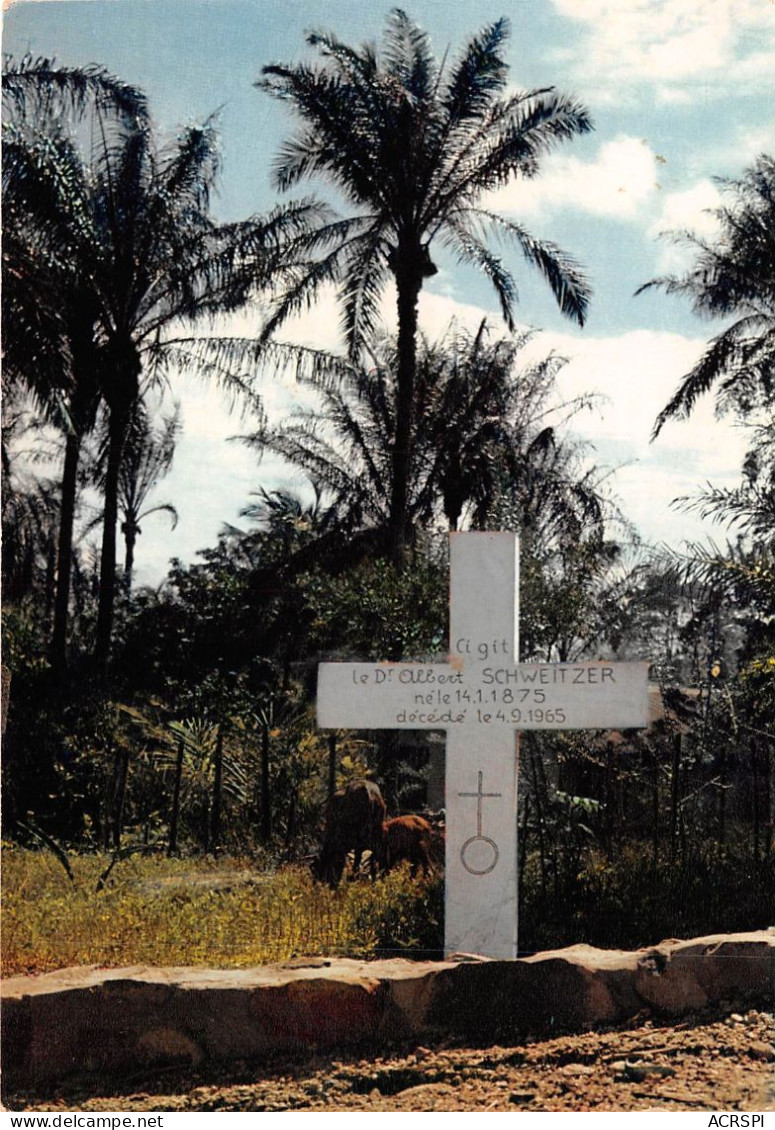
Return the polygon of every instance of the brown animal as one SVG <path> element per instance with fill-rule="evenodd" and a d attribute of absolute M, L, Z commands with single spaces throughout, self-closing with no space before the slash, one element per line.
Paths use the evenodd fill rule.
<path fill-rule="evenodd" d="M 429 822 L 418 815 L 405 815 L 386 821 L 382 827 L 382 858 L 384 870 L 388 871 L 402 860 L 407 860 L 411 866 L 411 877 L 416 876 L 418 866 L 422 867 L 424 877 L 430 868 L 431 847 L 434 834 Z"/>
<path fill-rule="evenodd" d="M 354 872 L 358 870 L 363 852 L 371 851 L 371 874 L 374 879 L 382 848 L 382 829 L 387 809 L 378 787 L 374 782 L 356 778 L 333 794 L 328 803 L 326 826 L 323 845 L 312 869 L 315 880 L 329 883 L 333 888 L 339 885 L 349 851 L 354 851 Z"/>

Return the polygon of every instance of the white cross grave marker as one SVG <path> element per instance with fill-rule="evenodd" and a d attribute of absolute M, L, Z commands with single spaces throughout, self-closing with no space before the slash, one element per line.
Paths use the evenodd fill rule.
<path fill-rule="evenodd" d="M 518 539 L 513 533 L 454 533 L 450 535 L 450 655 L 447 663 L 323 663 L 318 672 L 317 718 L 320 728 L 417 729 L 446 730 L 446 785 L 445 950 L 509 959 L 517 956 L 517 813 L 518 731 L 646 727 L 648 720 L 647 663 L 519 664 L 518 659 Z"/>

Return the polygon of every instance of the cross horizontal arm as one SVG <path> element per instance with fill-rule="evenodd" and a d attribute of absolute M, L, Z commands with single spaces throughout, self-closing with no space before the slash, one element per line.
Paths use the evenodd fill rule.
<path fill-rule="evenodd" d="M 319 665 L 317 711 L 320 728 L 414 729 L 453 730 L 474 726 L 485 729 L 538 730 L 641 728 L 648 726 L 648 663 L 540 664 L 495 663 L 466 670 L 462 663 L 412 664 L 327 663 Z"/>

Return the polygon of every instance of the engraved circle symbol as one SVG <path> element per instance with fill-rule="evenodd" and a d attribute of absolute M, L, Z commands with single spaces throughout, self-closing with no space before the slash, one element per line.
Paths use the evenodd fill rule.
<path fill-rule="evenodd" d="M 499 852 L 496 843 L 490 838 L 481 834 L 469 837 L 462 846 L 460 853 L 461 861 L 464 867 L 470 874 L 478 876 L 484 875 L 493 871 L 499 858 Z M 491 862 L 486 866 L 474 866 L 465 857 L 474 844 L 479 845 L 486 845 L 486 851 L 492 855 Z M 474 855 L 481 855 L 481 851 L 474 849 Z M 476 860 L 481 864 L 482 860 Z"/>

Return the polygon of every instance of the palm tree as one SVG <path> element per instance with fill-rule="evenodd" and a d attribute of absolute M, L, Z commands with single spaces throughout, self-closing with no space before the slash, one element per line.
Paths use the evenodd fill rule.
<path fill-rule="evenodd" d="M 120 472 L 119 490 L 122 519 L 121 528 L 125 545 L 124 577 L 127 590 L 131 587 L 134 564 L 134 553 L 137 538 L 142 532 L 139 522 L 156 513 L 168 514 L 173 529 L 177 526 L 178 516 L 176 508 L 171 503 L 157 503 L 150 506 L 146 505 L 149 496 L 157 484 L 170 470 L 181 425 L 179 406 L 171 415 L 163 418 L 160 427 L 154 430 L 147 419 L 140 419 L 130 430 L 129 440 Z"/>
<path fill-rule="evenodd" d="M 564 412 L 565 420 L 589 401 L 586 397 L 550 409 L 556 374 L 563 360 L 551 354 L 535 363 L 519 363 L 532 334 L 492 339 L 485 321 L 474 334 L 453 328 L 435 345 L 420 337 L 413 411 L 412 458 L 407 494 L 407 512 L 410 524 L 427 525 L 444 516 L 450 529 L 457 529 L 464 515 L 479 529 L 500 512 L 504 495 L 512 502 L 510 513 L 519 528 L 529 524 L 558 522 L 568 527 L 574 513 L 593 524 L 602 520 L 599 498 L 579 467 L 571 462 L 567 444 L 546 421 Z M 371 350 L 370 365 L 364 369 L 343 365 L 336 385 L 313 376 L 299 383 L 317 389 L 320 405 L 297 412 L 284 422 L 239 438 L 259 453 L 269 449 L 303 470 L 330 503 L 326 513 L 361 546 L 384 551 L 389 547 L 391 481 L 397 421 L 398 349 L 395 339 L 385 338 Z M 519 498 L 518 515 L 513 514 L 515 496 Z"/>
<path fill-rule="evenodd" d="M 173 144 L 159 149 L 146 119 L 110 120 L 96 107 L 92 151 L 84 157 L 73 135 L 47 121 L 39 131 L 8 126 L 4 162 L 6 198 L 20 227 L 37 237 L 32 260 L 37 271 L 27 282 L 52 295 L 72 317 L 56 323 L 72 363 L 72 387 L 94 389 L 108 413 L 108 442 L 104 481 L 105 501 L 95 656 L 99 669 L 107 664 L 112 630 L 120 470 L 131 420 L 145 388 L 145 377 L 163 379 L 170 366 L 188 365 L 230 386 L 239 394 L 250 393 L 244 374 L 245 343 L 231 342 L 214 361 L 190 339 L 164 337 L 170 327 L 240 307 L 276 263 L 286 226 L 297 235 L 309 212 L 304 204 L 267 218 L 217 226 L 209 216 L 210 198 L 219 170 L 218 140 L 213 121 L 185 130 Z M 39 339 L 50 340 L 43 326 L 28 347 L 33 354 Z M 71 311 L 69 295 L 79 298 Z"/>
<path fill-rule="evenodd" d="M 673 236 L 676 241 L 686 243 L 697 252 L 695 264 L 683 277 L 669 276 L 652 280 L 637 292 L 657 285 L 667 292 L 690 295 L 695 313 L 712 318 L 734 318 L 731 324 L 711 341 L 704 355 L 684 378 L 673 396 L 657 418 L 653 433 L 655 438 L 668 419 L 686 419 L 701 396 L 716 386 L 719 411 L 733 409 L 746 418 L 761 408 L 771 417 L 775 398 L 775 159 L 763 154 L 740 179 L 720 182 L 733 199 L 731 205 L 714 210 L 719 223 L 719 233 L 712 241 L 684 232 Z"/>
<path fill-rule="evenodd" d="M 557 373 L 566 361 L 552 353 L 530 364 L 523 360 L 523 352 L 534 337 L 531 332 L 494 339 L 485 319 L 474 334 L 459 330 L 448 333 L 435 347 L 425 346 L 418 366 L 417 465 L 426 467 L 426 518 L 430 518 L 439 498 L 450 529 L 457 530 L 464 516 L 474 528 L 485 529 L 492 522 L 502 494 L 537 497 L 544 522 L 551 508 L 573 488 L 583 493 L 580 473 L 567 480 L 559 455 L 568 442 L 558 438 L 557 427 L 592 401 L 585 395 L 563 404 L 553 403 Z M 514 528 L 522 529 L 530 520 L 530 506 L 524 505 Z"/>
<path fill-rule="evenodd" d="M 65 191 L 71 156 L 60 146 L 58 162 L 20 193 L 17 186 L 34 167 L 44 168 L 48 139 L 55 148 L 61 139 L 60 120 L 72 118 L 77 124 L 96 105 L 106 121 L 128 123 L 147 121 L 145 95 L 98 67 L 62 68 L 48 59 L 25 56 L 22 60 L 6 59 L 3 74 L 3 196 L 4 214 L 2 319 L 4 348 L 4 374 L 10 386 L 25 389 L 45 419 L 65 432 L 66 440 L 61 481 L 54 612 L 51 652 L 53 666 L 62 671 L 65 661 L 78 471 L 82 441 L 94 425 L 99 395 L 93 340 L 97 312 L 89 288 L 68 269 L 69 241 L 58 239 L 52 246 L 47 211 L 58 212 L 57 198 Z"/>
<path fill-rule="evenodd" d="M 51 482 L 20 471 L 12 454 L 24 435 L 38 439 L 36 421 L 31 419 L 19 394 L 3 373 L 2 468 L 2 597 L 5 605 L 20 601 L 31 592 L 45 590 L 45 615 L 47 620 L 51 610 L 57 528 L 60 508 L 56 486 Z"/>
<path fill-rule="evenodd" d="M 396 424 L 391 476 L 390 529 L 392 558 L 400 565 L 408 539 L 409 506 L 419 295 L 425 280 L 437 272 L 429 250 L 435 239 L 451 249 L 461 261 L 482 270 L 495 288 L 507 326 L 513 329 L 513 308 L 518 296 L 515 278 L 488 244 L 490 234 L 513 244 L 545 276 L 563 312 L 583 325 L 590 290 L 577 266 L 554 245 L 534 239 L 522 226 L 483 207 L 482 196 L 516 176 L 536 177 L 541 156 L 558 143 L 591 129 L 590 117 L 580 103 L 549 88 L 514 93 L 506 90 L 508 69 L 501 54 L 510 30 L 504 18 L 484 28 L 469 41 L 451 68 L 434 60 L 428 37 L 398 8 L 389 15 L 380 54 L 372 47 L 351 48 L 330 34 L 310 34 L 307 41 L 323 56 L 322 65 L 267 66 L 258 87 L 291 104 L 304 123 L 301 131 L 284 145 L 276 164 L 277 187 L 285 191 L 304 178 L 321 174 L 358 210 L 349 218 L 326 221 L 306 240 L 309 262 L 300 265 L 266 322 L 265 337 L 311 301 L 324 283 L 339 283 L 347 345 L 352 360 L 377 325 L 379 296 L 391 276 L 397 289 L 398 341 Z"/>
<path fill-rule="evenodd" d="M 135 405 L 126 439 L 126 443 L 119 471 L 118 496 L 125 551 L 123 581 L 127 592 L 131 589 L 136 541 L 141 532 L 140 522 L 154 513 L 166 513 L 170 517 L 173 530 L 177 524 L 178 516 L 176 508 L 169 502 L 146 506 L 149 496 L 160 480 L 169 472 L 182 425 L 179 404 L 169 416 L 163 417 L 158 427 L 154 427 L 146 407 L 141 401 Z M 88 475 L 88 480 L 104 491 L 108 445 L 103 442 L 96 464 Z M 101 511 L 88 525 L 85 532 L 102 523 L 104 515 Z"/>

